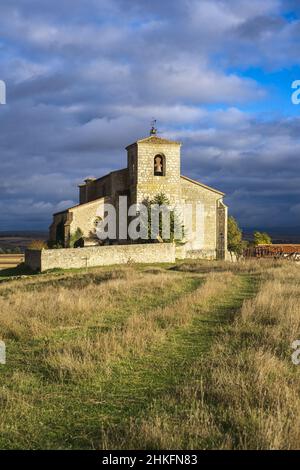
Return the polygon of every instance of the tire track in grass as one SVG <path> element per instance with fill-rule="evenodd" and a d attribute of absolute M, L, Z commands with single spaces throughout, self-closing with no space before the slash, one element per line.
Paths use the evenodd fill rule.
<path fill-rule="evenodd" d="M 73 439 L 75 439 L 73 430 L 78 422 L 83 421 L 83 427 L 89 427 L 89 415 L 82 415 L 83 402 L 88 400 L 89 394 L 95 395 L 95 387 L 91 389 L 90 384 L 80 380 L 76 383 L 66 381 L 62 383 L 49 380 L 47 373 L 40 361 L 40 357 L 44 352 L 45 344 L 44 339 L 9 341 L 9 360 L 2 376 L 2 383 L 8 405 L 7 408 L 0 406 L 0 415 L 4 426 L 1 426 L 0 447 L 5 449 L 12 448 L 67 448 L 72 447 Z M 155 286 L 149 289 L 151 284 L 146 285 L 147 292 L 145 297 L 141 296 L 134 298 L 131 310 L 126 297 L 122 314 L 120 310 L 122 306 L 118 304 L 118 313 L 114 317 L 110 314 L 105 318 L 106 324 L 104 329 L 115 328 L 119 324 L 120 329 L 131 313 L 139 308 L 146 316 L 148 311 L 163 308 L 178 300 L 182 296 L 187 295 L 195 290 L 203 281 L 203 276 L 185 276 L 171 275 L 170 281 L 179 284 L 175 287 L 168 283 L 165 295 L 159 296 L 152 295 Z M 11 400 L 15 402 L 16 406 L 9 405 Z M 99 425 L 98 409 L 96 418 Z M 22 431 L 25 427 L 27 431 L 24 435 Z M 0 391 L 0 404 L 1 406 L 1 389 Z M 21 407 L 18 412 L 19 402 Z M 63 331 L 61 337 L 65 337 Z M 54 337 L 50 341 L 58 339 Z M 99 392 L 97 387 L 97 397 Z"/>
<path fill-rule="evenodd" d="M 202 355 L 208 353 L 214 338 L 226 324 L 231 321 L 241 307 L 244 300 L 256 294 L 258 281 L 255 276 L 247 275 L 236 276 L 230 291 L 220 292 L 220 298 L 215 298 L 206 312 L 201 310 L 201 303 L 192 306 L 194 313 L 193 320 L 189 327 L 177 329 L 170 337 L 167 342 L 142 361 L 136 360 L 134 368 L 126 369 L 126 363 L 118 381 L 115 375 L 117 385 L 110 391 L 102 394 L 107 414 L 103 416 L 104 420 L 101 439 L 99 439 L 100 448 L 155 448 L 155 441 L 141 442 L 140 429 L 141 423 L 146 420 L 151 413 L 151 408 L 154 404 L 156 409 L 168 414 L 168 407 L 178 393 L 178 389 L 182 389 L 195 381 L 193 370 L 193 362 Z M 182 412 L 180 404 L 172 405 L 169 412 L 174 421 L 174 412 L 178 411 L 178 419 Z M 97 445 L 94 436 L 93 445 Z"/>
<path fill-rule="evenodd" d="M 167 413 L 176 414 L 176 407 L 170 406 L 169 399 L 177 395 L 179 389 L 194 380 L 191 370 L 195 358 L 208 352 L 214 337 L 239 309 L 244 299 L 255 293 L 255 277 L 239 275 L 233 277 L 232 285 L 220 291 L 212 298 L 208 311 L 203 311 L 200 301 L 188 307 L 192 309 L 192 319 L 188 324 L 171 329 L 166 338 L 161 344 L 156 344 L 143 354 L 130 356 L 116 363 L 109 378 L 104 379 L 101 375 L 91 380 L 66 383 L 36 383 L 36 390 L 27 391 L 34 396 L 29 404 L 32 408 L 29 416 L 16 417 L 13 433 L 8 430 L 0 440 L 1 448 L 41 448 L 45 449 L 98 448 L 155 448 L 155 441 L 146 441 L 140 435 L 139 431 L 141 423 L 150 418 L 153 412 L 153 405 Z M 194 276 L 194 287 L 204 279 Z M 189 298 L 189 293 L 184 291 L 181 299 Z M 20 429 L 27 429 L 26 436 Z M 178 277 L 174 278 L 174 282 L 178 282 Z M 39 378 L 38 370 L 36 377 Z"/>
<path fill-rule="evenodd" d="M 155 345 L 146 353 L 129 357 L 115 364 L 109 379 L 103 381 L 101 377 L 95 382 L 81 391 L 81 400 L 78 408 L 78 396 L 74 397 L 74 390 L 70 389 L 69 405 L 67 411 L 70 422 L 61 424 L 62 428 L 57 431 L 65 437 L 64 448 L 108 448 L 157 448 L 154 443 L 140 440 L 140 424 L 151 416 L 154 404 L 164 410 L 168 410 L 170 397 L 178 395 L 178 390 L 193 380 L 192 367 L 195 360 L 209 351 L 214 337 L 220 332 L 220 328 L 230 321 L 239 310 L 244 299 L 254 295 L 256 282 L 254 277 L 250 276 L 231 276 L 231 281 L 215 292 L 210 299 L 209 308 L 203 310 L 202 297 L 189 306 L 193 317 L 189 322 L 171 330 L 164 341 Z M 49 447 L 57 448 L 57 434 Z M 223 278 L 225 274 L 219 274 L 219 279 Z M 174 414 L 174 410 L 171 406 L 170 413 Z M 184 295 L 183 300 L 189 297 Z M 200 287 L 198 294 L 202 292 Z"/>

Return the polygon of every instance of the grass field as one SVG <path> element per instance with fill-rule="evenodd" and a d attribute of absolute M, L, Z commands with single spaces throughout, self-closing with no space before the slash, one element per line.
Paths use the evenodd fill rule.
<path fill-rule="evenodd" d="M 22 254 L 0 254 L 0 270 L 17 267 L 17 266 L 23 262 L 24 262 L 24 255 Z"/>
<path fill-rule="evenodd" d="M 291 449 L 300 448 L 300 366 L 293 365 L 291 343 L 300 337 L 300 267 L 293 263 L 248 261 L 243 263 L 201 262 L 181 262 L 175 265 L 131 266 L 54 272 L 46 274 L 13 278 L 13 270 L 0 272 L 0 337 L 6 342 L 8 364 L 0 366 L 0 448 L 5 449 Z"/>

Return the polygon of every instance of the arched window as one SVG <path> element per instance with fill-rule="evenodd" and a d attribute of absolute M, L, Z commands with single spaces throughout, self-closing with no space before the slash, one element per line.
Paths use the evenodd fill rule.
<path fill-rule="evenodd" d="M 157 154 L 154 158 L 154 175 L 157 176 L 165 176 L 165 159 L 164 155 L 160 154 Z"/>

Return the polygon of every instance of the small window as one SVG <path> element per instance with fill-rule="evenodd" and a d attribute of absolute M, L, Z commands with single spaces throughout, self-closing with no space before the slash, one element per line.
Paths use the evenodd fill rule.
<path fill-rule="evenodd" d="M 165 176 L 165 159 L 163 155 L 162 155 L 159 154 L 154 157 L 154 175 L 157 176 Z"/>

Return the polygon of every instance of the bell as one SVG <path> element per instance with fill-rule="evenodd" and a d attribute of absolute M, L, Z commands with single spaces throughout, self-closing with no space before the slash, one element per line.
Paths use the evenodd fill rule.
<path fill-rule="evenodd" d="M 158 173 L 162 173 L 162 159 L 160 157 L 156 157 L 155 162 L 155 172 Z"/>

